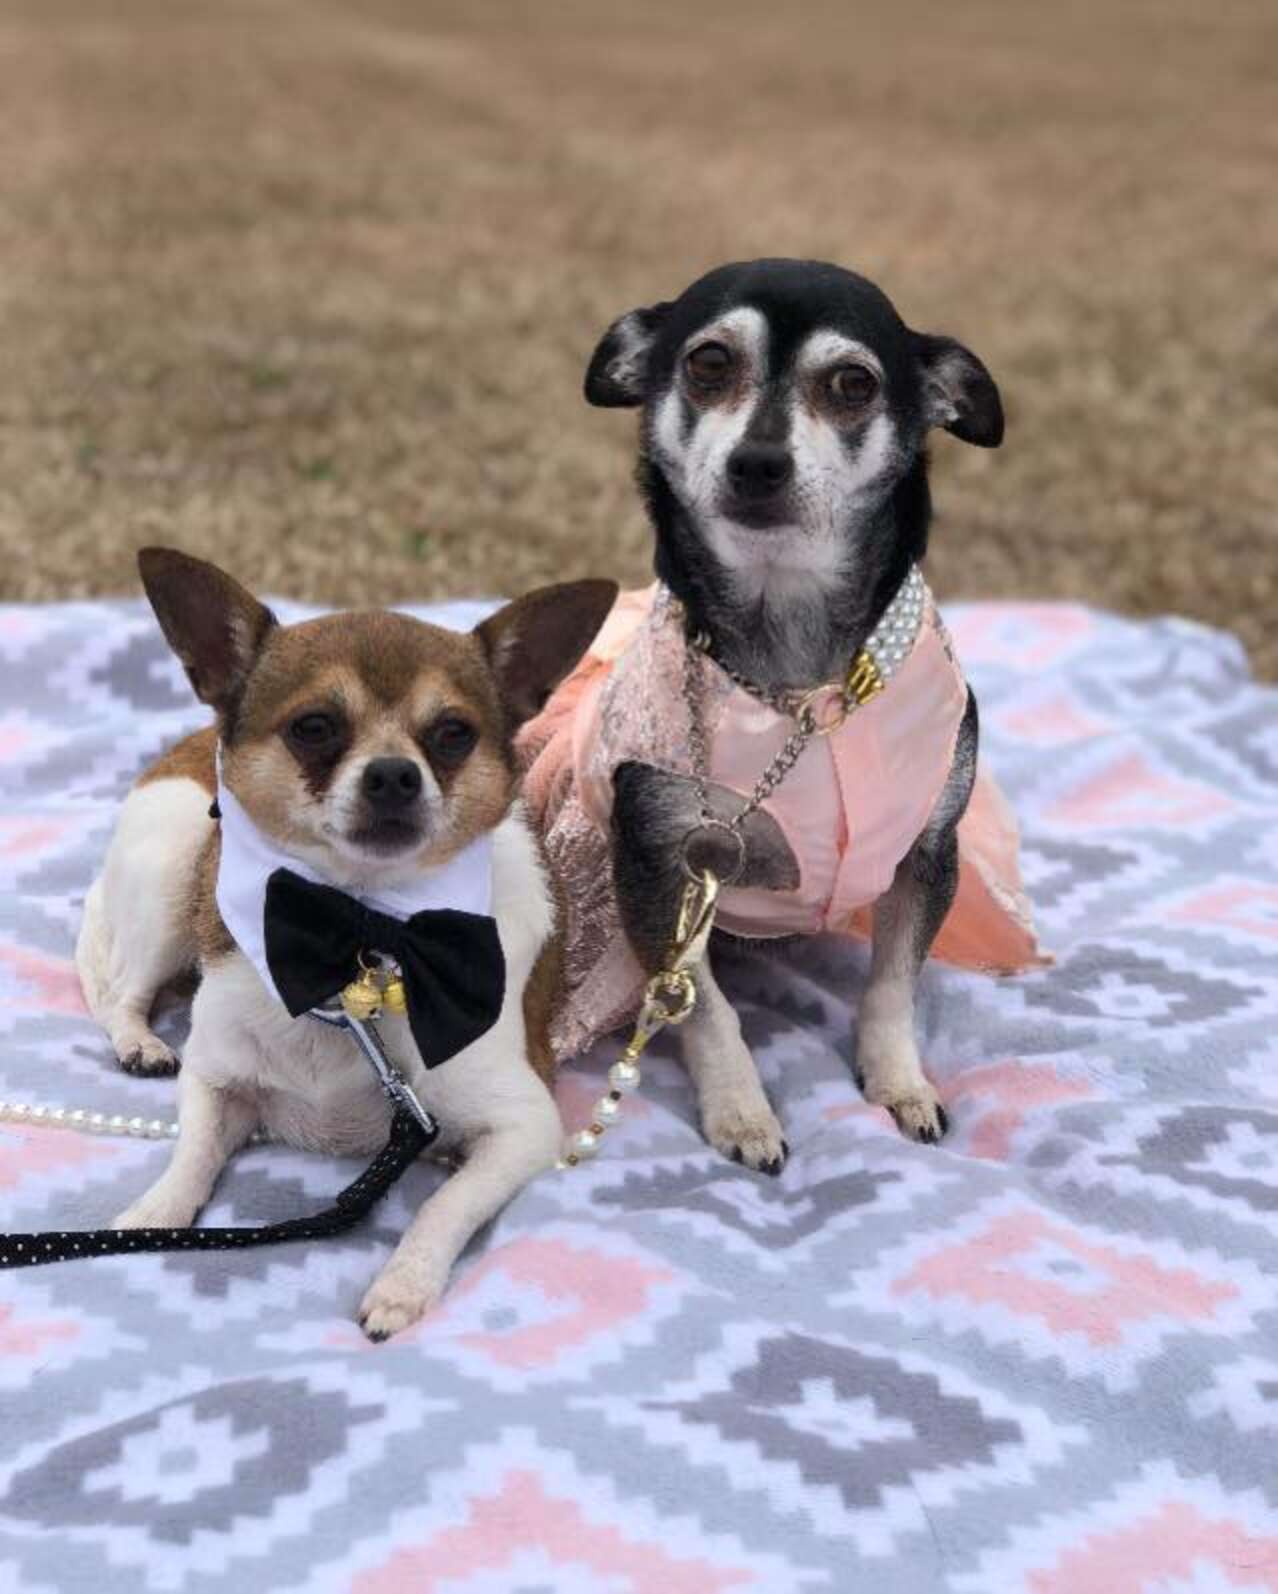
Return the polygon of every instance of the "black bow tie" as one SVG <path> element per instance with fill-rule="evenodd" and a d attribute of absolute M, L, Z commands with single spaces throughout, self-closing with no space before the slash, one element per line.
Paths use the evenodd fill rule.
<path fill-rule="evenodd" d="M 272 978 L 288 1012 L 296 1017 L 327 1002 L 359 976 L 361 954 L 385 953 L 397 961 L 405 989 L 408 1021 L 424 1064 L 428 1069 L 445 1061 L 489 1030 L 500 1015 L 505 991 L 505 963 L 494 919 L 452 909 L 424 910 L 403 921 L 367 907 L 333 887 L 313 883 L 282 867 L 268 877 L 265 898 L 265 954 Z"/>

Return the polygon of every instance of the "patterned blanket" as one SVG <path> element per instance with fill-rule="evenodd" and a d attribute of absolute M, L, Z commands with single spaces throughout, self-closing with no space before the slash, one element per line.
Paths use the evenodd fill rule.
<path fill-rule="evenodd" d="M 1057 966 L 1009 983 L 929 968 L 921 986 L 920 1036 L 954 1125 L 942 1148 L 909 1145 L 854 1089 L 847 1066 L 864 950 L 825 940 L 721 965 L 793 1147 L 783 1178 L 770 1181 L 721 1160 L 699 1138 L 686 1076 L 660 1048 L 640 1097 L 593 1166 L 537 1181 L 474 1243 L 441 1309 L 395 1342 L 367 1345 L 352 1321 L 361 1292 L 442 1170 L 420 1164 L 371 1222 L 342 1240 L 240 1253 L 125 1258 L 0 1274 L 0 1589 L 27 1591 L 435 1591 L 439 1594 L 789 1594 L 799 1590 L 1046 1594 L 1278 1590 L 1278 692 L 1253 685 L 1234 641 L 1180 621 L 1134 624 L 1073 607 L 971 606 L 947 616 L 981 701 L 986 753 L 1023 815 L 1027 882 Z M 173 1116 L 173 1083 L 126 1078 L 84 1012 L 70 960 L 80 903 L 130 777 L 201 714 L 140 603 L 0 610 L 0 1098 L 148 1118 Z M 101 1224 L 159 1172 L 167 1144 L 51 1126 L 0 1121 L 0 1228 Z M 222 1181 L 210 1221 L 256 1222 L 318 1207 L 357 1167 L 266 1145 L 240 1155 Z M 580 1122 L 611 1057 L 606 1048 L 562 1079 L 564 1116 Z M 454 606 L 433 616 L 469 624 L 481 610 Z"/>

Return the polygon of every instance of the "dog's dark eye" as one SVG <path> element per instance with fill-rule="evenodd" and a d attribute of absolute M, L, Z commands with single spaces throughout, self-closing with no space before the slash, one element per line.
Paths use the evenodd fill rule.
<path fill-rule="evenodd" d="M 720 343 L 708 342 L 692 350 L 686 357 L 685 365 L 689 378 L 695 386 L 706 389 L 716 388 L 725 381 L 733 366 L 733 357 L 729 349 Z"/>
<path fill-rule="evenodd" d="M 830 390 L 839 401 L 847 405 L 860 406 L 869 402 L 877 391 L 879 384 L 876 374 L 865 365 L 849 364 L 837 368 L 829 378 Z"/>
<path fill-rule="evenodd" d="M 318 747 L 333 740 L 338 735 L 338 726 L 333 717 L 322 712 L 309 712 L 299 716 L 291 722 L 288 728 L 288 736 L 296 744 L 306 747 Z"/>
<path fill-rule="evenodd" d="M 423 739 L 427 753 L 434 760 L 450 766 L 456 766 L 465 760 L 474 748 L 478 740 L 478 732 L 471 724 L 457 716 L 448 715 L 441 718 L 428 727 Z"/>

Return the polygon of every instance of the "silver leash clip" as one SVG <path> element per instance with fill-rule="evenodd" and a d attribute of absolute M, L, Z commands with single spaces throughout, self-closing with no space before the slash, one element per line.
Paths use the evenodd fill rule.
<path fill-rule="evenodd" d="M 349 1030 L 376 1075 L 383 1092 L 394 1105 L 406 1108 L 413 1116 L 429 1139 L 433 1140 L 439 1133 L 439 1123 L 422 1103 L 409 1083 L 387 1054 L 374 1020 L 357 1018 L 340 1008 L 312 1009 L 311 1016 L 332 1028 Z"/>

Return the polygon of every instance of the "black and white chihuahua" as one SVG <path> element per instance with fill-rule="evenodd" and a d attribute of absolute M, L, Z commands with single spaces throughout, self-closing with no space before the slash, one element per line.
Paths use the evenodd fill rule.
<path fill-rule="evenodd" d="M 912 332 L 876 285 L 833 264 L 767 259 L 721 267 L 692 284 L 679 298 L 623 314 L 606 332 L 588 365 L 584 394 L 593 405 L 642 407 L 637 478 L 656 533 L 656 574 L 685 608 L 688 634 L 702 632 L 715 662 L 765 689 L 803 688 L 840 678 L 926 550 L 930 513 L 926 439 L 934 426 L 983 448 L 1000 444 L 1004 423 L 998 388 L 979 359 L 955 339 Z M 913 1027 L 916 976 L 956 892 L 957 831 L 974 783 L 978 737 L 977 706 L 969 691 L 939 798 L 872 911 L 872 971 L 859 1010 L 856 1069 L 867 1100 L 885 1106 L 907 1137 L 934 1143 L 947 1129 L 946 1112 L 922 1071 Z M 681 891 L 680 844 L 702 812 L 692 780 L 628 760 L 614 775 L 613 850 L 618 910 L 632 946 L 645 968 L 654 970 L 666 948 Z M 757 1169 L 779 1173 L 788 1150 L 733 1012 L 706 962 L 695 1012 L 681 1032 L 708 1139 L 726 1154 Z M 797 877 L 793 853 L 764 810 L 747 827 L 746 885 L 783 888 Z M 715 792 L 716 812 L 734 813 L 741 798 Z"/>

